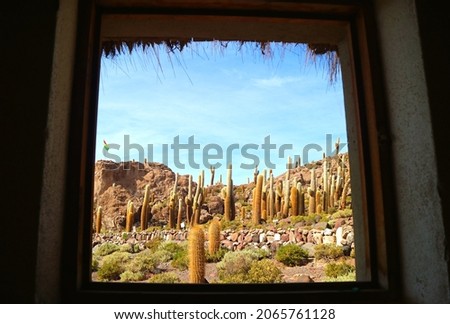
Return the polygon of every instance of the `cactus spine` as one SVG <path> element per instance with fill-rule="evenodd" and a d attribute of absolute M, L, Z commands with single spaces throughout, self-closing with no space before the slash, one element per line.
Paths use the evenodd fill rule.
<path fill-rule="evenodd" d="M 256 186 L 254 189 L 253 204 L 253 211 L 252 216 L 254 226 L 255 225 L 259 225 L 261 220 L 261 203 L 262 193 L 263 175 L 258 175 L 257 179 Z"/>
<path fill-rule="evenodd" d="M 208 234 L 208 250 L 210 255 L 213 255 L 218 252 L 220 245 L 220 223 L 218 219 L 214 218 L 211 222 L 209 227 Z"/>
<path fill-rule="evenodd" d="M 233 191 L 232 170 L 232 165 L 230 164 L 227 170 L 227 182 L 225 198 L 224 205 L 225 211 L 224 209 L 224 214 L 225 220 L 230 221 L 234 220 L 235 218 L 235 213 L 234 196 Z"/>
<path fill-rule="evenodd" d="M 125 231 L 127 232 L 131 232 L 132 230 L 134 214 L 134 206 L 132 201 L 130 199 L 127 204 L 126 219 L 126 226 Z"/>
<path fill-rule="evenodd" d="M 148 183 L 145 187 L 144 200 L 142 205 L 141 214 L 141 229 L 142 231 L 146 229 L 147 229 L 147 219 L 149 202 L 149 187 Z"/>
<path fill-rule="evenodd" d="M 96 213 L 96 223 L 95 230 L 98 235 L 101 231 L 102 223 L 102 207 L 100 206 L 98 206 Z"/>
<path fill-rule="evenodd" d="M 194 226 L 189 230 L 188 243 L 189 265 L 189 283 L 204 283 L 205 271 L 205 263 L 204 238 L 204 234 L 202 229 L 198 226 Z"/>

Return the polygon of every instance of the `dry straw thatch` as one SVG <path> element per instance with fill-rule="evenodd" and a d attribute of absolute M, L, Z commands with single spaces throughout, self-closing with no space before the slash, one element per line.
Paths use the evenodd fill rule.
<path fill-rule="evenodd" d="M 127 41 L 113 40 L 103 41 L 102 46 L 102 54 L 107 58 L 113 58 L 117 55 L 129 53 L 138 50 L 145 53 L 149 51 L 159 60 L 160 50 L 162 47 L 168 55 L 174 55 L 178 53 L 182 53 L 185 49 L 190 47 L 196 42 L 204 42 L 209 40 L 179 39 L 159 39 L 153 38 L 144 40 L 125 40 Z M 306 58 L 308 63 L 324 65 L 329 77 L 330 84 L 336 82 L 340 69 L 340 64 L 337 46 L 332 44 L 293 44 L 295 45 L 304 46 L 306 50 Z M 225 50 L 232 43 L 236 44 L 237 51 L 239 51 L 245 46 L 253 47 L 255 53 L 259 53 L 265 58 L 272 59 L 274 51 L 274 46 L 280 46 L 283 48 L 293 43 L 258 42 L 242 41 L 227 41 L 211 40 L 219 50 Z"/>

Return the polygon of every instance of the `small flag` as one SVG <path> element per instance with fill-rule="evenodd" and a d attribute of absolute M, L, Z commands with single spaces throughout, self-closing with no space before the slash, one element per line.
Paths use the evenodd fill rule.
<path fill-rule="evenodd" d="M 103 148 L 107 151 L 108 151 L 110 147 L 109 146 L 107 142 L 105 141 L 107 140 L 103 140 L 104 146 Z"/>

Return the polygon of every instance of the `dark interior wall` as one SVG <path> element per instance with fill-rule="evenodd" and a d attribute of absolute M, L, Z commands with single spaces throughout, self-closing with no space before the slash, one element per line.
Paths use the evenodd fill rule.
<path fill-rule="evenodd" d="M 57 4 L 56 0 L 29 0 L 10 2 L 1 6 L 0 13 L 0 31 L 1 39 L 0 62 L 0 98 L 2 145 L 1 179 L 3 190 L 2 199 L 6 205 L 2 214 L 0 277 L 0 299 L 5 302 L 13 302 L 29 303 L 34 301 L 36 253 L 44 152 L 45 146 L 47 115 L 48 108 Z"/>
<path fill-rule="evenodd" d="M 35 292 L 36 262 L 43 163 L 45 150 L 46 131 L 54 41 L 55 23 L 58 0 L 23 0 L 1 5 L 0 11 L 0 33 L 1 37 L 0 64 L 0 127 L 2 134 L 1 182 L 3 187 L 2 196 L 3 203 L 0 254 L 0 302 L 10 302 L 30 303 L 35 301 Z M 450 29 L 450 19 L 445 2 L 437 0 L 415 0 L 416 5 L 424 64 L 438 172 L 438 189 L 442 205 L 442 215 L 447 241 L 450 236 L 450 170 L 447 165 L 450 158 L 447 130 L 448 126 L 447 110 L 450 106 L 450 57 L 445 33 Z M 449 259 L 449 242 L 446 241 L 446 260 L 448 265 Z M 431 157 L 430 164 L 436 163 Z M 414 157 L 410 157 L 413 164 Z"/>
<path fill-rule="evenodd" d="M 432 1 L 428 0 L 416 0 L 417 14 L 423 57 L 425 75 L 427 86 L 436 156 L 437 169 L 438 175 L 438 192 L 442 206 L 442 217 L 445 229 L 447 239 L 444 243 L 446 247 L 445 256 L 449 271 L 450 269 L 450 169 L 449 164 L 450 160 L 449 129 L 450 89 L 450 51 L 448 41 L 448 31 L 450 31 L 450 15 L 446 2 L 436 0 Z M 450 280 L 450 270 L 449 272 L 449 282 Z"/>

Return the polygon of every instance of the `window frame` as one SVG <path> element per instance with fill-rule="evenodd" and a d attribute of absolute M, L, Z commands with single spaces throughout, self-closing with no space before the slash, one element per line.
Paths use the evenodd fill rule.
<path fill-rule="evenodd" d="M 229 303 L 232 296 L 246 296 L 249 303 L 261 302 L 266 303 L 294 300 L 298 303 L 351 302 L 382 302 L 393 301 L 398 298 L 399 286 L 395 231 L 395 198 L 392 193 L 393 183 L 388 123 L 388 115 L 383 103 L 382 75 L 377 66 L 377 47 L 372 10 L 366 1 L 299 1 L 276 3 L 259 0 L 246 0 L 236 4 L 218 1 L 168 1 L 160 4 L 156 1 L 136 1 L 132 8 L 123 0 L 80 1 L 78 24 L 77 45 L 70 124 L 66 202 L 62 264 L 63 300 L 68 302 L 187 303 L 194 301 L 198 303 Z M 167 285 L 116 283 L 90 283 L 90 272 L 85 270 L 90 267 L 91 226 L 93 181 L 98 96 L 99 72 L 101 53 L 101 28 L 103 15 L 133 15 L 137 14 L 222 17 L 240 17 L 257 20 L 278 19 L 304 19 L 319 22 L 344 22 L 348 27 L 346 61 L 349 65 L 344 87 L 346 97 L 351 97 L 353 127 L 356 138 L 357 165 L 362 194 L 362 209 L 365 216 L 361 228 L 370 244 L 363 243 L 366 257 L 358 267 L 364 267 L 364 271 L 371 274 L 370 280 L 353 283 L 314 283 L 263 285 L 257 284 L 203 285 L 171 284 L 169 290 Z M 277 297 L 270 301 L 267 296 Z"/>

